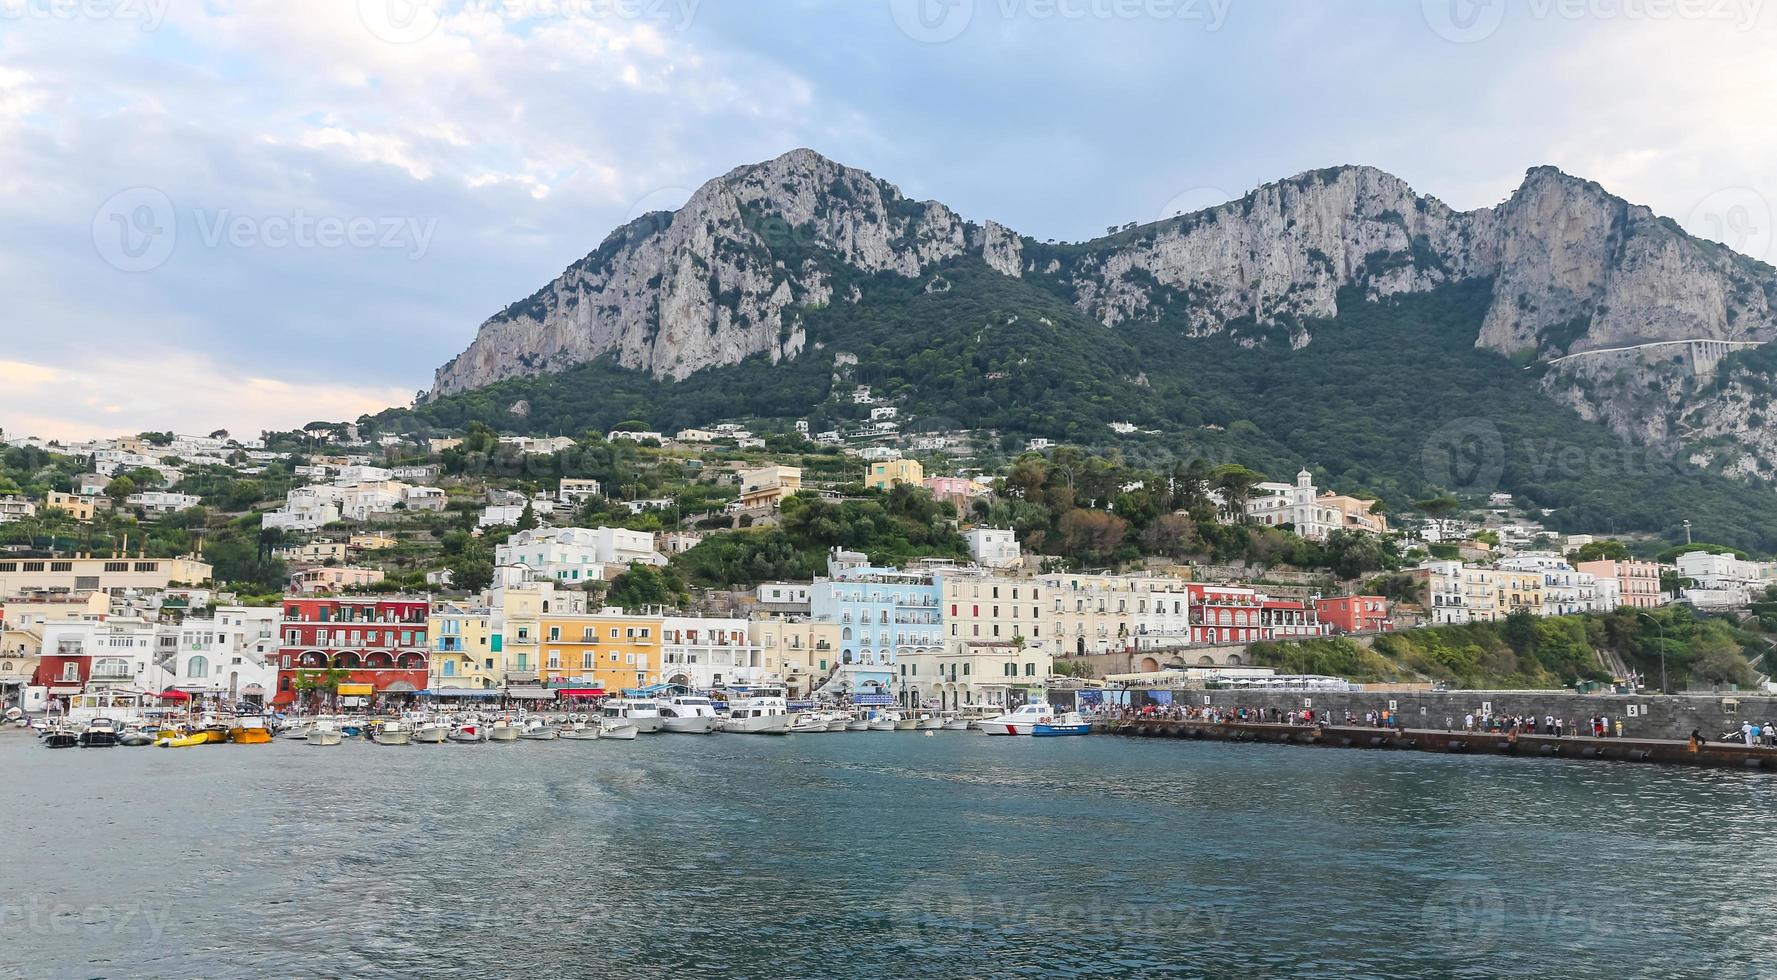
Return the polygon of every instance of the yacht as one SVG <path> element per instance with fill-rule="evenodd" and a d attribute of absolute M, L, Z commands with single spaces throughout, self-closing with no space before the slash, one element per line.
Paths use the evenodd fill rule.
<path fill-rule="evenodd" d="M 442 721 L 434 719 L 421 722 L 415 727 L 412 737 L 412 741 L 419 744 L 441 744 L 448 739 L 450 732 L 450 726 Z"/>
<path fill-rule="evenodd" d="M 110 718 L 93 718 L 79 736 L 80 747 L 112 747 L 117 746 L 120 732 L 118 724 Z"/>
<path fill-rule="evenodd" d="M 659 712 L 665 732 L 674 733 L 706 734 L 716 731 L 719 720 L 713 702 L 709 697 L 687 695 L 674 697 L 668 702 L 659 706 Z"/>
<path fill-rule="evenodd" d="M 1011 712 L 980 723 L 981 729 L 991 735 L 1030 735 L 1035 726 L 1040 723 L 1048 724 L 1058 712 L 1045 702 L 1034 702 L 1020 706 Z"/>
<path fill-rule="evenodd" d="M 371 740 L 378 744 L 389 745 L 407 745 L 411 743 L 413 734 L 412 730 L 398 720 L 390 720 L 384 722 L 372 731 Z"/>
<path fill-rule="evenodd" d="M 555 740 L 560 736 L 556 728 L 548 724 L 542 719 L 533 719 L 521 731 L 519 737 L 526 740 Z"/>
<path fill-rule="evenodd" d="M 788 734 L 790 719 L 785 698 L 782 690 L 760 689 L 751 692 L 748 696 L 733 703 L 727 718 L 722 721 L 721 731 L 738 734 Z"/>
<path fill-rule="evenodd" d="M 334 746 L 341 744 L 343 737 L 339 720 L 331 717 L 317 717 L 305 736 L 309 745 Z"/>
<path fill-rule="evenodd" d="M 626 721 L 635 727 L 638 733 L 649 734 L 661 732 L 665 723 L 656 700 L 645 698 L 621 698 L 606 702 L 602 709 L 602 718 L 607 722 L 614 720 Z"/>

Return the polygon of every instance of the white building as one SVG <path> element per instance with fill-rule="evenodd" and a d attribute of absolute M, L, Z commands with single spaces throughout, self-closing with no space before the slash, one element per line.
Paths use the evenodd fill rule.
<path fill-rule="evenodd" d="M 1563 556 L 1550 552 L 1522 552 L 1502 559 L 1497 564 L 1501 570 L 1542 573 L 1544 578 L 1543 609 L 1545 615 L 1569 615 L 1598 611 L 1609 611 L 1610 607 L 1600 606 L 1596 577 L 1590 573 L 1578 572 Z"/>
<path fill-rule="evenodd" d="M 125 506 L 139 508 L 152 514 L 168 514 L 192 508 L 201 504 L 201 498 L 194 495 L 168 491 L 146 491 L 128 496 L 125 500 Z"/>
<path fill-rule="evenodd" d="M 757 586 L 755 590 L 755 599 L 762 606 L 773 612 L 784 613 L 801 613 L 805 615 L 810 611 L 810 583 L 780 582 L 767 582 Z"/>
<path fill-rule="evenodd" d="M 665 438 L 662 433 L 655 431 L 633 431 L 611 430 L 606 439 L 611 442 L 620 441 L 630 441 L 639 443 L 649 440 L 653 440 L 657 442 L 664 442 Z"/>
<path fill-rule="evenodd" d="M 1317 491 L 1310 472 L 1305 469 L 1298 473 L 1294 485 L 1270 482 L 1258 484 L 1245 506 L 1247 516 L 1257 523 L 1269 526 L 1292 525 L 1296 534 L 1308 540 L 1323 540 L 1334 531 L 1342 529 L 1381 533 L 1387 530 L 1386 519 L 1369 513 L 1372 501 Z"/>
<path fill-rule="evenodd" d="M 569 584 L 585 581 L 598 581 L 607 577 L 606 565 L 620 571 L 633 563 L 660 566 L 668 561 L 656 548 L 653 533 L 616 528 L 594 528 L 540 528 L 518 532 L 495 550 L 497 566 L 522 570 L 523 577 Z"/>
<path fill-rule="evenodd" d="M 781 677 L 766 675 L 763 650 L 749 638 L 749 620 L 666 616 L 662 626 L 662 664 L 660 674 L 663 683 L 683 686 L 699 691 L 719 687 L 749 686 L 769 682 L 781 682 Z"/>
<path fill-rule="evenodd" d="M 981 565 L 991 568 L 1003 568 L 1015 565 L 1021 560 L 1021 549 L 1013 530 L 978 526 L 969 529 L 964 535 L 967 541 L 971 558 Z"/>
<path fill-rule="evenodd" d="M 1694 580 L 1698 587 L 1686 591 L 1686 598 L 1696 605 L 1711 605 L 1722 606 L 1741 605 L 1760 597 L 1766 589 L 1777 582 L 1777 563 L 1744 560 L 1729 554 L 1715 554 L 1695 550 L 1679 556 L 1675 561 L 1680 576 Z"/>
<path fill-rule="evenodd" d="M 162 656 L 159 665 L 169 676 L 165 685 L 194 694 L 216 695 L 230 701 L 268 698 L 276 689 L 279 641 L 278 628 L 281 611 L 279 607 L 230 607 L 217 607 L 213 619 L 188 619 L 178 627 L 177 646 L 171 656 Z"/>

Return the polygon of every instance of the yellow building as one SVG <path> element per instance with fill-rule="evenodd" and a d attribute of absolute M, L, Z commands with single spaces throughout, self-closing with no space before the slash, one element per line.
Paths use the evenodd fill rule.
<path fill-rule="evenodd" d="M 554 614 L 584 614 L 587 610 L 587 595 L 583 592 L 559 589 L 552 581 L 523 582 L 494 590 L 491 604 L 495 613 L 492 649 L 499 657 L 498 669 L 507 684 L 537 684 L 544 679 L 541 642 L 543 616 Z"/>
<path fill-rule="evenodd" d="M 1495 584 L 1497 618 L 1502 618 L 1517 612 L 1522 611 L 1541 617 L 1544 613 L 1543 591 L 1544 577 L 1541 571 L 1524 571 L 1494 570 L 1492 574 Z"/>
<path fill-rule="evenodd" d="M 501 685 L 503 655 L 494 643 L 493 614 L 489 608 L 459 603 L 441 602 L 434 605 L 428 620 L 427 635 L 432 645 L 429 686 L 431 690 L 468 689 L 492 689 Z"/>
<path fill-rule="evenodd" d="M 764 672 L 783 677 L 790 697 L 806 697 L 825 680 L 838 661 L 841 625 L 836 622 L 797 617 L 761 616 L 750 621 L 748 630 L 750 642 L 762 650 Z"/>
<path fill-rule="evenodd" d="M 73 494 L 51 491 L 46 494 L 44 508 L 49 509 L 60 509 L 79 522 L 89 522 L 93 520 L 97 504 L 95 498 L 79 496 Z"/>
<path fill-rule="evenodd" d="M 775 510 L 783 499 L 801 491 L 801 468 L 775 465 L 740 472 L 741 492 L 738 504 L 742 510 Z"/>
<path fill-rule="evenodd" d="M 349 540 L 349 547 L 358 550 L 381 550 L 395 547 L 398 543 L 396 538 L 390 535 L 381 533 L 363 533 L 352 535 Z"/>
<path fill-rule="evenodd" d="M 925 478 L 922 465 L 915 459 L 896 459 L 873 462 L 869 464 L 865 486 L 886 490 L 898 483 L 922 484 Z"/>
<path fill-rule="evenodd" d="M 544 614 L 540 617 L 543 680 L 548 684 L 559 687 L 597 689 L 612 692 L 659 683 L 660 654 L 664 617 L 629 613 L 614 607 L 594 613 Z"/>

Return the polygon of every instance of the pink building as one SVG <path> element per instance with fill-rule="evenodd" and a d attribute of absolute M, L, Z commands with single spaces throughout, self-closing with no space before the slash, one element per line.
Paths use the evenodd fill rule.
<path fill-rule="evenodd" d="M 923 480 L 923 485 L 936 500 L 950 502 L 956 507 L 959 513 L 966 513 L 972 499 L 986 495 L 990 491 L 987 486 L 972 479 L 959 477 L 935 476 Z"/>
<path fill-rule="evenodd" d="M 1626 560 L 1598 560 L 1579 563 L 1576 567 L 1579 572 L 1592 574 L 1599 584 L 1599 595 L 1608 594 L 1607 580 L 1616 583 L 1615 590 L 1619 597 L 1618 605 L 1638 609 L 1650 609 L 1662 606 L 1661 581 L 1661 567 L 1657 562 Z"/>

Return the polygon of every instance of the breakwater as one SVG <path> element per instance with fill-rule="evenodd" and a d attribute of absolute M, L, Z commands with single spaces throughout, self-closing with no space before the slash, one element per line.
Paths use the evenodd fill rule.
<path fill-rule="evenodd" d="M 1158 719 L 1106 719 L 1093 723 L 1094 732 L 1120 735 L 1327 747 L 1451 753 L 1495 754 L 1689 765 L 1710 767 L 1777 770 L 1777 748 L 1708 741 L 1694 746 L 1687 740 L 1616 737 L 1603 738 L 1429 729 Z"/>
<path fill-rule="evenodd" d="M 1576 694 L 1564 691 L 1502 691 L 1348 692 L 1289 690 L 1222 690 L 1182 689 L 1168 691 L 1128 690 L 1129 706 L 1139 708 L 1149 704 L 1233 711 L 1238 708 L 1267 709 L 1276 714 L 1312 709 L 1317 717 L 1340 722 L 1347 713 L 1360 720 L 1368 713 L 1387 711 L 1405 727 L 1424 729 L 1461 729 L 1466 715 L 1554 717 L 1569 722 L 1568 729 L 1578 731 L 1592 716 L 1606 716 L 1614 733 L 1620 723 L 1623 737 L 1684 740 L 1696 729 L 1712 740 L 1746 723 L 1777 722 L 1777 697 L 1731 693 L 1669 695 Z M 1068 695 L 1053 691 L 1051 701 L 1067 702 Z"/>

